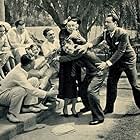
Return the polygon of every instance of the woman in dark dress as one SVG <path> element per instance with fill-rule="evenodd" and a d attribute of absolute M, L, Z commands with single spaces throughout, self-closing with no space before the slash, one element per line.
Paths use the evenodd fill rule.
<path fill-rule="evenodd" d="M 69 103 L 71 102 L 72 103 L 72 107 L 71 110 L 74 117 L 78 117 L 78 113 L 77 113 L 75 108 L 77 100 L 78 92 L 78 85 L 80 84 L 81 78 L 81 68 L 77 66 L 76 68 L 76 72 L 75 76 L 73 76 L 71 75 L 72 71 L 72 67 L 73 61 L 68 61 L 70 62 L 62 62 L 60 63 L 59 78 L 59 93 L 58 98 L 64 99 L 64 104 L 63 113 L 65 117 L 68 117 L 68 108 L 67 108 Z M 72 25 L 67 23 L 64 28 L 60 30 L 59 36 L 61 48 L 61 56 L 63 56 L 67 55 L 62 48 L 64 47 L 65 43 L 65 42 L 71 33 L 73 29 L 74 28 L 78 28 L 74 25 Z"/>

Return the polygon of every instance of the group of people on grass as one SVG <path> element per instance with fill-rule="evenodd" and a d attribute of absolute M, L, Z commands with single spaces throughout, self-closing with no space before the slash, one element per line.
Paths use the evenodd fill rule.
<path fill-rule="evenodd" d="M 5 31 L 5 26 L 3 25 L 0 26 L 0 36 L 1 52 L 0 59 L 1 57 L 0 67 L 1 71 L 0 76 L 1 74 L 0 89 L 0 105 L 8 106 L 9 110 L 7 116 L 8 120 L 12 122 L 20 122 L 19 113 L 22 112 L 32 112 L 36 113 L 49 108 L 42 104 L 42 99 L 46 99 L 46 97 L 51 97 L 56 98 L 55 96 L 59 93 L 50 89 L 52 85 L 49 80 L 54 74 L 56 78 L 58 74 L 59 64 L 54 62 L 50 59 L 56 55 L 59 48 L 59 44 L 55 37 L 54 31 L 50 28 L 43 29 L 43 34 L 45 39 L 43 44 L 39 48 L 31 38 L 28 32 L 25 28 L 25 24 L 23 20 L 19 20 L 15 22 L 15 27 L 10 28 L 6 34 Z M 8 67 L 6 66 L 8 62 Z M 6 69 L 3 68 L 6 67 Z"/>
<path fill-rule="evenodd" d="M 12 28 L 6 33 L 3 25 L 0 26 L 1 59 L 6 59 L 5 63 L 1 67 L 1 75 L 2 77 L 0 91 L 0 104 L 3 105 L 9 106 L 9 111 L 6 117 L 12 122 L 20 122 L 18 116 L 20 112 L 38 112 L 47 109 L 47 107 L 41 103 L 43 99 L 50 96 L 56 96 L 64 100 L 63 113 L 63 117 L 69 117 L 68 105 L 72 103 L 71 111 L 73 116 L 78 118 L 80 114 L 91 110 L 92 120 L 88 123 L 91 125 L 96 125 L 104 122 L 105 114 L 114 112 L 114 105 L 117 95 L 117 84 L 122 72 L 125 72 L 131 85 L 135 102 L 139 109 L 140 107 L 140 89 L 137 84 L 136 55 L 129 41 L 129 37 L 126 31 L 122 28 L 118 27 L 118 17 L 113 14 L 109 14 L 105 20 L 105 29 L 101 35 L 89 42 L 79 33 L 79 26 L 82 22 L 76 17 L 69 17 L 64 21 L 59 34 L 59 42 L 55 37 L 54 31 L 50 28 L 46 28 L 43 32 L 45 39 L 44 43 L 39 48 L 33 41 L 25 28 L 25 23 L 21 20 L 15 21 L 15 27 Z M 107 75 L 108 72 L 107 85 L 106 108 L 103 110 L 100 104 L 99 92 Z M 59 78 L 58 92 L 53 92 L 47 89 L 50 79 L 54 75 Z M 108 61 L 103 61 L 96 55 L 95 51 L 96 47 L 99 50 L 104 49 L 108 49 L 110 53 Z M 78 113 L 76 110 L 77 96 L 80 96 L 84 107 Z M 8 65 L 13 67 L 5 74 L 3 71 L 3 66 L 8 66 Z M 80 78 L 85 75 L 83 79 Z"/>

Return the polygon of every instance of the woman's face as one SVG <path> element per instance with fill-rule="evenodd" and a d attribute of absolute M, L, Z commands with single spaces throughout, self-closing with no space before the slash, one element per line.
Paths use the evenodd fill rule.
<path fill-rule="evenodd" d="M 32 53 L 36 56 L 38 56 L 39 52 L 39 48 L 35 45 L 34 45 L 31 50 L 32 50 Z"/>
<path fill-rule="evenodd" d="M 66 26 L 67 30 L 70 34 L 75 30 L 77 30 L 79 26 L 76 21 L 72 21 L 72 20 L 68 22 Z"/>

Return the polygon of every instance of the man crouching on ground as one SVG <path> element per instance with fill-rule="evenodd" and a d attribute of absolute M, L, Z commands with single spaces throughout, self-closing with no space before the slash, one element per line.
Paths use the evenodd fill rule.
<path fill-rule="evenodd" d="M 32 85 L 31 82 L 33 79 L 32 80 L 28 80 L 28 71 L 34 67 L 34 60 L 26 54 L 21 57 L 21 63 L 19 64 L 13 69 L 8 73 L 4 80 L 1 81 L 0 92 L 0 104 L 5 106 L 9 106 L 9 110 L 7 116 L 7 118 L 9 121 L 17 123 L 22 121 L 18 118 L 18 116 L 21 110 L 25 110 L 28 112 L 36 112 L 38 111 L 37 108 L 36 108 L 32 106 L 31 105 L 27 106 L 26 99 L 29 96 L 35 96 L 43 99 L 44 98 L 47 96 L 51 96 L 52 94 L 45 91 L 37 88 Z M 26 103 L 26 108 L 23 108 L 22 105 L 25 105 Z M 36 81 L 33 82 L 36 83 Z M 53 94 L 55 94 L 54 92 Z"/>

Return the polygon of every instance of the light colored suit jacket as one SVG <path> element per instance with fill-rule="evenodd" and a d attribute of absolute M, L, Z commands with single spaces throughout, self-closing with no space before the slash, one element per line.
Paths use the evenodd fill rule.
<path fill-rule="evenodd" d="M 21 69 L 21 64 L 19 64 L 15 66 L 6 76 L 1 82 L 0 90 L 0 94 L 1 94 L 3 93 L 4 95 L 4 91 L 10 90 L 14 87 L 19 86 L 24 88 L 27 92 L 28 93 L 34 96 L 41 97 L 39 98 L 44 98 L 46 95 L 46 91 L 44 91 L 40 89 L 33 87 L 30 82 L 29 82 L 27 78 L 28 78 L 28 74 L 22 67 Z"/>

